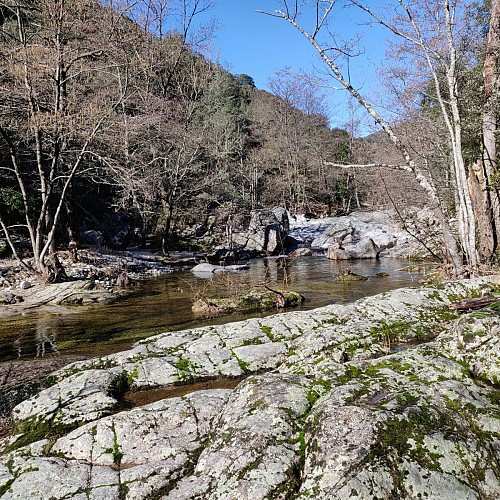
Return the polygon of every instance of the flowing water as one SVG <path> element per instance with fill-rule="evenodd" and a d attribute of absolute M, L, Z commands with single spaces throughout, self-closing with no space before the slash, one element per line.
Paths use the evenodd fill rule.
<path fill-rule="evenodd" d="M 157 333 L 238 320 L 252 316 L 262 316 L 263 313 L 239 314 L 209 319 L 195 316 L 191 310 L 193 296 L 197 293 L 212 295 L 237 295 L 265 281 L 270 287 L 277 288 L 285 286 L 303 294 L 306 300 L 301 309 L 310 309 L 333 303 L 345 303 L 366 296 L 405 286 L 417 285 L 418 275 L 405 271 L 408 261 L 389 259 L 343 262 L 331 261 L 322 256 L 300 258 L 286 265 L 274 260 L 256 260 L 250 262 L 250 270 L 220 275 L 212 280 L 196 276 L 188 270 L 179 270 L 159 278 L 145 280 L 135 287 L 124 299 L 109 305 L 50 309 L 30 312 L 24 315 L 0 320 L 0 362 L 18 358 L 24 359 L 56 353 L 98 356 L 129 348 L 135 341 Z M 370 277 L 367 281 L 335 282 L 334 277 L 345 272 L 348 267 L 352 273 Z M 381 272 L 389 275 L 376 277 Z"/>

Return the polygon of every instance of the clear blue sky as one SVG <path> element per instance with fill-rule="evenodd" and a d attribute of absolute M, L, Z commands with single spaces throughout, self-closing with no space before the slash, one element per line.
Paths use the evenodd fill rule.
<path fill-rule="evenodd" d="M 216 5 L 210 13 L 219 20 L 220 28 L 217 33 L 215 45 L 219 50 L 219 62 L 234 74 L 246 73 L 253 78 L 258 88 L 267 89 L 267 83 L 277 70 L 289 67 L 292 71 L 312 73 L 315 67 L 325 70 L 325 66 L 318 59 L 314 50 L 306 39 L 288 23 L 283 20 L 257 13 L 256 10 L 275 10 L 277 3 L 272 0 L 214 0 Z M 359 11 L 351 9 L 341 9 L 335 15 L 338 20 L 335 25 L 345 38 L 350 38 L 356 33 L 364 33 L 361 45 L 365 50 L 365 54 L 353 60 L 350 65 L 350 72 L 353 83 L 364 91 L 370 92 L 376 88 L 376 63 L 384 56 L 384 34 L 378 29 L 365 24 L 365 20 Z M 331 126 L 341 126 L 347 119 L 346 96 L 344 91 L 328 90 Z"/>

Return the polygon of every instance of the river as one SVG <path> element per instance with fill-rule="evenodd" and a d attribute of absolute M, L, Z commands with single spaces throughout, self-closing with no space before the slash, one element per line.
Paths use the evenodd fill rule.
<path fill-rule="evenodd" d="M 154 334 L 210 324 L 223 323 L 263 314 L 243 315 L 233 315 L 216 318 L 196 317 L 191 310 L 192 298 L 196 293 L 225 295 L 240 293 L 265 281 L 271 287 L 288 287 L 303 294 L 306 300 L 301 309 L 311 309 L 335 302 L 344 303 L 400 287 L 417 285 L 420 275 L 407 272 L 408 261 L 393 259 L 388 259 L 342 262 L 328 260 L 323 256 L 301 257 L 287 264 L 285 269 L 282 263 L 272 260 L 255 260 L 250 262 L 250 270 L 224 275 L 211 280 L 194 276 L 189 270 L 178 270 L 158 278 L 144 280 L 134 287 L 125 298 L 112 304 L 106 305 L 35 310 L 21 316 L 7 318 L 0 321 L 0 361 L 34 358 L 56 353 L 73 354 L 86 357 L 106 354 L 129 348 L 136 341 Z M 339 282 L 333 279 L 348 268 L 354 273 L 369 277 L 367 281 Z M 375 275 L 386 272 L 385 276 Z"/>

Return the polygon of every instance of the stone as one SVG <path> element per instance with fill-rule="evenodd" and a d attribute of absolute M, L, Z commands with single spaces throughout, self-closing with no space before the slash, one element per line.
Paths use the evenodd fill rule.
<path fill-rule="evenodd" d="M 243 248 L 248 251 L 254 251 L 271 255 L 275 255 L 281 253 L 283 249 L 283 243 L 287 235 L 289 226 L 288 215 L 285 209 L 276 208 L 272 210 L 256 210 L 252 211 L 248 229 L 245 236 L 246 241 Z"/>
<path fill-rule="evenodd" d="M 308 219 L 302 216 L 290 217 L 290 227 L 289 236 L 303 245 L 310 245 L 312 249 L 324 250 L 336 245 L 347 250 L 349 254 L 360 241 L 369 238 L 379 250 L 381 256 L 387 257 L 404 258 L 412 257 L 417 258 L 422 258 L 429 255 L 429 251 L 403 228 L 409 225 L 409 219 L 418 219 L 423 218 L 427 221 L 431 216 L 424 210 L 415 210 L 415 214 L 410 213 L 403 223 L 398 214 L 393 210 L 367 212 L 355 211 L 346 216 L 317 219 Z M 433 249 L 438 241 L 435 231 L 413 228 L 411 234 L 418 234 L 419 238 Z M 331 255 L 340 260 L 346 260 L 347 253 L 331 251 Z M 417 220 L 417 226 L 434 227 L 432 222 L 424 222 Z"/>
<path fill-rule="evenodd" d="M 101 231 L 91 230 L 83 229 L 85 230 L 80 231 L 80 243 L 85 244 L 92 246 L 99 247 L 104 244 L 104 237 Z"/>
<path fill-rule="evenodd" d="M 494 285 L 487 278 L 442 284 L 438 287 L 406 288 L 358 300 L 351 304 L 334 304 L 312 311 L 292 312 L 227 324 L 161 334 L 142 341 L 128 351 L 73 364 L 53 374 L 53 385 L 13 409 L 17 435 L 0 443 L 0 490 L 6 498 L 28 497 L 35 491 L 39 498 L 173 499 L 272 498 L 364 499 L 369 498 L 497 498 L 500 494 L 500 423 L 498 390 L 500 382 L 500 329 L 494 309 L 463 315 L 449 309 L 450 304 L 464 297 L 479 296 Z M 174 384 L 212 379 L 224 374 L 245 377 L 234 389 L 203 390 L 130 409 L 119 405 L 124 389 L 149 390 Z"/>
<path fill-rule="evenodd" d="M 333 260 L 369 259 L 377 259 L 381 250 L 373 241 L 371 238 L 364 238 L 355 244 L 346 245 L 345 247 L 341 247 L 338 242 L 328 247 L 327 258 Z"/>
<path fill-rule="evenodd" d="M 326 249 L 331 246 L 337 244 L 341 244 L 349 236 L 353 235 L 354 229 L 351 220 L 347 215 L 342 217 L 337 217 L 331 220 L 331 221 L 322 234 L 313 239 L 311 244 L 311 248 L 316 249 Z"/>
<path fill-rule="evenodd" d="M 303 257 L 305 256 L 308 257 L 313 255 L 313 251 L 309 248 L 298 248 L 290 254 L 290 258 L 294 258 Z"/>
<path fill-rule="evenodd" d="M 334 243 L 334 244 L 328 247 L 327 254 L 327 258 L 331 260 L 349 260 L 352 258 L 350 252 L 340 247 L 339 243 Z"/>
<path fill-rule="evenodd" d="M 23 290 L 26 290 L 32 287 L 33 286 L 30 282 L 26 280 L 22 280 L 19 284 L 19 288 Z"/>
<path fill-rule="evenodd" d="M 243 270 L 248 270 L 250 266 L 246 265 L 231 265 L 223 266 L 206 263 L 200 263 L 193 267 L 191 270 L 192 273 L 201 277 L 206 277 L 211 275 L 216 274 L 227 272 L 235 272 Z"/>
<path fill-rule="evenodd" d="M 346 246 L 345 249 L 350 255 L 352 259 L 375 259 L 379 256 L 381 249 L 376 245 L 372 239 L 368 237 L 364 237 L 354 245 Z"/>
<path fill-rule="evenodd" d="M 20 303 L 24 301 L 23 297 L 15 294 L 8 290 L 3 290 L 1 291 L 0 292 L 0 304 L 7 305 Z"/>

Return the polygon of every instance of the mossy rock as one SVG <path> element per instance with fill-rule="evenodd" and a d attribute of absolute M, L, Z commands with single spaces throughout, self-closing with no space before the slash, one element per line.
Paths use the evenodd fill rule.
<path fill-rule="evenodd" d="M 199 299 L 194 302 L 192 309 L 195 313 L 210 314 L 226 314 L 234 312 L 246 312 L 271 310 L 279 308 L 287 308 L 300 306 L 305 300 L 303 296 L 298 292 L 280 289 L 275 292 L 265 289 L 254 289 L 238 298 L 211 298 Z"/>
<path fill-rule="evenodd" d="M 67 305 L 65 306 L 76 305 L 108 304 L 113 302 L 118 299 L 118 295 L 111 292 L 105 291 L 86 291 L 82 290 L 70 294 L 57 300 L 58 305 Z"/>
<path fill-rule="evenodd" d="M 334 278 L 335 280 L 336 281 L 345 282 L 360 281 L 364 281 L 368 279 L 367 277 L 353 273 L 348 273 L 350 274 L 343 274 L 338 276 Z"/>

